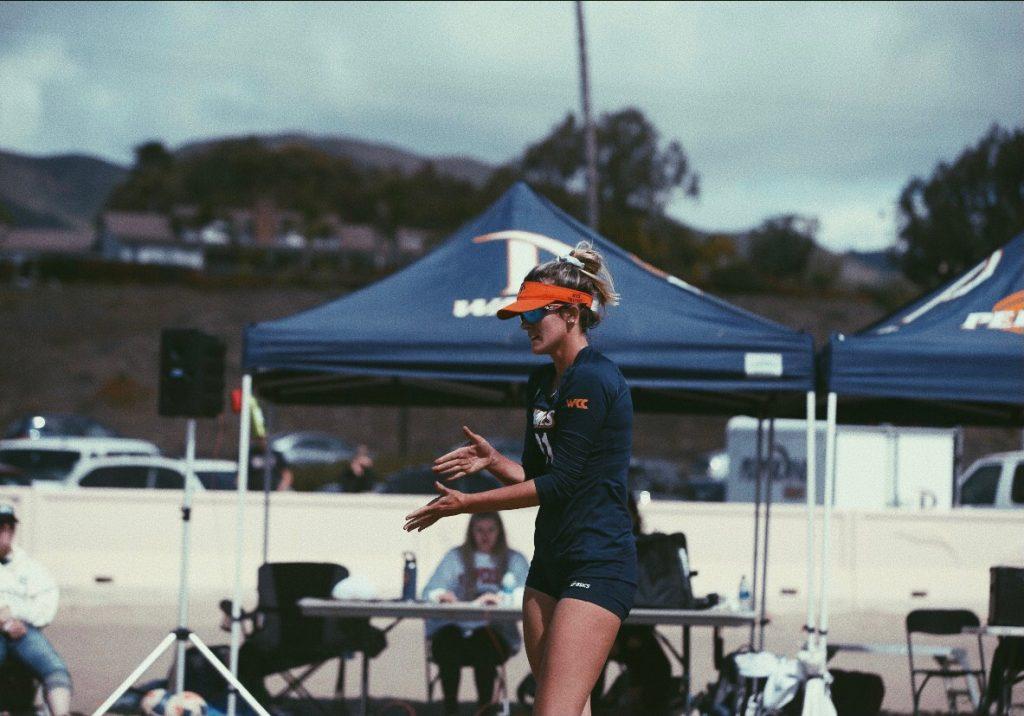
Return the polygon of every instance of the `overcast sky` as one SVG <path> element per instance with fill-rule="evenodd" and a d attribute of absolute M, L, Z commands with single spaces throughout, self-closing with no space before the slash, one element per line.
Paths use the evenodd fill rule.
<path fill-rule="evenodd" d="M 567 0 L 542 3 L 406 3 L 285 4 L 185 3 L 0 3 L 0 148 L 28 153 L 85 152 L 128 164 L 133 146 L 152 137 L 174 145 L 197 138 L 240 133 L 292 131 L 346 135 L 432 154 L 464 154 L 497 164 L 514 157 L 579 105 L 574 5 Z M 910 176 L 929 174 L 939 160 L 950 160 L 997 122 L 1008 128 L 1024 126 L 1024 3 L 719 4 L 714 3 L 589 3 L 585 5 L 595 111 L 599 113 L 635 104 L 648 114 L 666 139 L 679 139 L 703 180 L 700 200 L 676 199 L 670 213 L 709 231 L 747 228 L 776 213 L 800 213 L 821 219 L 821 242 L 832 249 L 873 249 L 891 245 L 895 235 L 895 199 Z"/>

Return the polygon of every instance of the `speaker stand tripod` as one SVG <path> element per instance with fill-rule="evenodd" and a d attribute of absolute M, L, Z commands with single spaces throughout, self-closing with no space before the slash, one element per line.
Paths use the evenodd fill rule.
<path fill-rule="evenodd" d="M 182 507 L 182 551 L 178 601 L 179 615 L 178 627 L 171 631 L 100 707 L 93 712 L 93 716 L 104 714 L 150 667 L 173 644 L 177 642 L 175 694 L 184 691 L 185 666 L 185 655 L 187 642 L 191 642 L 205 659 L 224 677 L 229 686 L 229 697 L 235 692 L 241 695 L 259 716 L 271 716 L 196 634 L 188 628 L 188 590 L 190 523 L 194 475 L 196 420 L 190 417 L 187 422 L 186 465 Z"/>

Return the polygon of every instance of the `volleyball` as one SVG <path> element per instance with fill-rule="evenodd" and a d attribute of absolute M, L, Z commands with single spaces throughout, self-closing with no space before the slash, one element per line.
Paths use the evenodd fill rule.
<path fill-rule="evenodd" d="M 208 716 L 208 705 L 201 696 L 191 691 L 184 691 L 179 694 L 171 694 L 166 689 L 158 688 L 147 692 L 143 697 L 140 703 L 141 711 L 148 716 Z"/>
<path fill-rule="evenodd" d="M 164 709 L 163 716 L 207 716 L 208 708 L 206 701 L 197 693 L 189 691 L 184 691 L 179 694 L 172 695 L 166 701 Z"/>

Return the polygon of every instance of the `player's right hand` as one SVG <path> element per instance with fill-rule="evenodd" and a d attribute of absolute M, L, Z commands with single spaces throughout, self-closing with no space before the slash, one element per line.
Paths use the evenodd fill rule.
<path fill-rule="evenodd" d="M 435 459 L 432 470 L 447 482 L 455 480 L 486 468 L 493 463 L 497 455 L 497 451 L 481 436 L 474 433 L 468 427 L 463 426 L 463 431 L 470 444 L 459 448 Z"/>

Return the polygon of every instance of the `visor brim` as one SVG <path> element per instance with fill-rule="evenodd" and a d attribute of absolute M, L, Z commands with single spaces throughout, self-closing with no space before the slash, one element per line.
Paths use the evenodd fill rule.
<path fill-rule="evenodd" d="M 539 299 L 520 299 L 498 310 L 496 315 L 501 320 L 509 319 L 531 310 L 544 307 L 556 302 L 549 298 L 543 298 Z"/>

